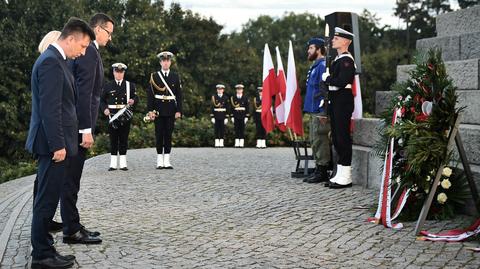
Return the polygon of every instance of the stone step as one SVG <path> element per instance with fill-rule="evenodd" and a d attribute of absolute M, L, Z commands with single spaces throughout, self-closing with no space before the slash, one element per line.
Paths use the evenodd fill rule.
<path fill-rule="evenodd" d="M 480 5 L 476 5 L 476 6 L 461 10 L 444 14 L 438 15 L 436 19 L 436 32 L 439 37 L 456 35 L 460 34 L 477 32 L 480 28 Z"/>
<path fill-rule="evenodd" d="M 480 32 L 476 31 L 478 32 L 473 33 L 449 36 L 428 38 L 424 39 L 417 40 L 416 47 L 418 51 L 425 52 L 431 48 L 438 48 L 442 50 L 442 56 L 443 60 L 448 61 L 464 60 L 471 59 L 480 58 Z"/>
<path fill-rule="evenodd" d="M 458 107 L 466 107 L 463 111 L 462 119 L 462 123 L 467 124 L 473 124 L 480 125 L 480 91 L 459 90 L 457 92 L 459 97 L 458 102 L 459 100 Z M 390 100 L 394 97 L 395 92 L 389 91 L 376 91 L 376 98 L 375 115 L 380 116 L 388 108 L 390 104 Z"/>
<path fill-rule="evenodd" d="M 382 172 L 381 168 L 383 163 L 373 152 L 372 148 L 354 145 L 352 155 L 352 178 L 353 184 L 362 186 L 369 189 L 376 189 L 380 188 Z"/>
<path fill-rule="evenodd" d="M 454 85 L 461 90 L 480 90 L 480 80 L 479 65 L 480 59 L 471 59 L 469 60 L 449 61 L 445 62 L 447 72 L 449 76 L 453 81 Z M 408 72 L 414 69 L 416 65 L 398 65 L 397 68 L 397 82 L 403 82 L 409 79 L 409 75 Z"/>
<path fill-rule="evenodd" d="M 352 180 L 354 184 L 370 189 L 379 190 L 382 178 L 382 169 L 384 161 L 375 155 L 372 148 L 368 147 L 354 145 L 352 155 Z M 476 215 L 477 214 L 473 199 L 467 199 L 463 213 L 469 215 Z M 476 184 L 477 190 L 480 190 L 480 166 L 471 164 L 470 167 L 473 173 L 474 180 Z M 459 168 L 463 169 L 460 163 Z"/>
<path fill-rule="evenodd" d="M 357 146 L 366 147 L 372 147 L 376 144 L 380 137 L 380 129 L 382 125 L 381 119 L 377 118 L 367 118 L 363 119 L 355 120 L 355 129 L 353 135 L 353 144 Z M 468 161 L 472 164 L 480 165 L 480 125 L 465 124 L 461 124 L 460 128 L 460 132 L 464 146 L 465 151 L 467 155 Z"/>

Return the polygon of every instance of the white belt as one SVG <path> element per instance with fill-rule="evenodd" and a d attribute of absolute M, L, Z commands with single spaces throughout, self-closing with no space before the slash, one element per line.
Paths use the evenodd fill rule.
<path fill-rule="evenodd" d="M 329 86 L 329 90 L 332 91 L 337 91 L 341 89 L 344 89 L 336 86 Z M 347 84 L 344 88 L 345 89 L 352 89 L 352 85 L 351 84 Z"/>
<path fill-rule="evenodd" d="M 256 112 L 262 112 L 262 109 L 257 109 Z"/>
<path fill-rule="evenodd" d="M 244 111 L 247 109 L 244 107 L 236 107 L 235 110 L 238 111 Z"/>
<path fill-rule="evenodd" d="M 214 111 L 219 112 L 226 112 L 226 108 L 215 108 Z"/>
<path fill-rule="evenodd" d="M 173 96 L 159 95 L 155 95 L 156 100 L 157 99 L 164 100 L 173 100 L 176 98 Z"/>
<path fill-rule="evenodd" d="M 108 108 L 111 109 L 121 109 L 125 107 L 127 105 L 123 104 L 119 104 L 115 105 L 108 105 Z"/>

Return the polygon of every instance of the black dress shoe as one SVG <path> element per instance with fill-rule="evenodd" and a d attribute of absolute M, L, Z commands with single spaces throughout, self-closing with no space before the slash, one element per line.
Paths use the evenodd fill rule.
<path fill-rule="evenodd" d="M 155 168 L 160 170 L 165 168 L 161 166 L 158 166 Z"/>
<path fill-rule="evenodd" d="M 118 169 L 110 167 L 108 170 L 109 171 L 114 171 Z"/>
<path fill-rule="evenodd" d="M 70 244 L 98 244 L 102 243 L 102 239 L 98 237 L 94 236 L 91 236 L 88 234 L 82 229 L 81 229 L 76 233 L 72 235 L 68 236 L 64 235 L 63 239 L 63 243 Z"/>
<path fill-rule="evenodd" d="M 168 166 L 164 167 L 164 169 L 173 169 L 173 167 L 171 166 Z"/>
<path fill-rule="evenodd" d="M 330 187 L 331 184 L 334 184 L 332 182 L 328 181 L 323 185 L 326 187 Z"/>
<path fill-rule="evenodd" d="M 128 171 L 128 168 L 126 167 L 122 168 L 119 169 L 123 171 Z"/>
<path fill-rule="evenodd" d="M 329 186 L 329 188 L 334 189 L 340 189 L 352 187 L 352 183 L 346 184 L 348 185 L 343 185 L 336 183 L 331 183 Z"/>
<path fill-rule="evenodd" d="M 62 259 L 66 261 L 69 261 L 74 262 L 76 258 L 74 255 L 62 255 L 57 252 L 56 251 L 55 255 L 57 258 Z"/>
<path fill-rule="evenodd" d="M 65 260 L 55 255 L 55 256 L 44 259 L 39 260 L 35 259 L 32 260 L 31 268 L 34 269 L 44 269 L 69 268 L 73 266 L 74 262 Z"/>
<path fill-rule="evenodd" d="M 101 233 L 97 231 L 93 231 L 87 230 L 82 224 L 81 228 L 85 233 L 93 237 L 97 237 L 101 235 Z"/>
<path fill-rule="evenodd" d="M 52 233 L 56 233 L 62 231 L 63 229 L 63 224 L 52 220 L 49 224 L 48 231 L 48 232 Z"/>

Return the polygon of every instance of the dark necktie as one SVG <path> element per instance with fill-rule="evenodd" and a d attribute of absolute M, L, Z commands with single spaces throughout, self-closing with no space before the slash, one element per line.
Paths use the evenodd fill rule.
<path fill-rule="evenodd" d="M 164 76 L 167 77 L 167 72 L 166 73 L 165 71 Z"/>

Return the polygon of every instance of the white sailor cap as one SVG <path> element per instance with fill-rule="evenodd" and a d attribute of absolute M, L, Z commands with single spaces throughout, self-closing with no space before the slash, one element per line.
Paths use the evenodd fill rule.
<path fill-rule="evenodd" d="M 165 59 L 169 59 L 173 58 L 174 54 L 172 52 L 168 51 L 163 51 L 158 54 L 157 55 L 157 56 L 160 60 Z"/>
<path fill-rule="evenodd" d="M 114 63 L 113 65 L 112 63 L 112 68 L 116 70 L 125 70 L 127 69 L 127 65 L 123 63 Z"/>
<path fill-rule="evenodd" d="M 236 86 L 235 84 L 235 89 L 244 89 L 244 85 L 242 84 L 237 84 Z"/>
<path fill-rule="evenodd" d="M 345 38 L 351 40 L 353 40 L 354 36 L 354 34 L 343 29 L 339 27 L 335 27 L 335 31 L 334 35 L 337 36 Z"/>
<path fill-rule="evenodd" d="M 221 84 L 217 84 L 216 87 L 218 89 L 225 89 L 225 85 Z"/>

